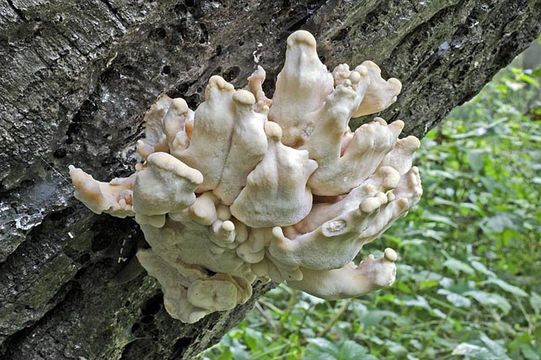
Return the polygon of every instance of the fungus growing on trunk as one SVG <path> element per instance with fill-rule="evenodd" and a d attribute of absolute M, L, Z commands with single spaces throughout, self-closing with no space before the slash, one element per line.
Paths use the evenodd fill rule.
<path fill-rule="evenodd" d="M 394 102 L 402 86 L 397 79 L 382 80 L 380 68 L 369 60 L 352 70 L 345 64 L 337 66 L 332 73 L 318 60 L 315 37 L 305 31 L 297 31 L 288 38 L 285 64 L 278 77 L 273 100 L 267 98 L 261 88 L 266 74 L 260 66 L 248 80 L 247 90 L 238 90 L 219 76 L 211 77 L 205 93 L 205 101 L 192 112 L 183 99 L 172 99 L 163 94 L 145 115 L 146 137 L 136 145 L 141 161 L 131 177 L 115 179 L 108 183 L 98 182 L 82 170 L 69 166 L 76 197 L 95 213 L 104 212 L 117 217 L 135 216 L 151 249 L 140 249 L 136 257 L 149 274 L 158 280 L 163 290 L 165 306 L 171 316 L 192 324 L 213 311 L 228 310 L 249 300 L 255 280 L 286 281 L 291 286 L 327 299 L 358 296 L 392 284 L 395 278 L 397 254 L 391 249 L 385 249 L 383 258 L 375 259 L 371 254 L 357 265 L 353 262 L 363 245 L 374 240 L 418 202 L 422 192 L 418 169 L 412 166 L 412 157 L 420 142 L 414 136 L 398 139 L 404 123 L 399 120 L 389 124 L 379 117 L 351 132 L 347 122 L 353 117 L 379 112 Z"/>

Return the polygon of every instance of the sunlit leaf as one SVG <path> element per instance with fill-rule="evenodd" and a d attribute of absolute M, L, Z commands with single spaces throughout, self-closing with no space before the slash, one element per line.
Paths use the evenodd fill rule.
<path fill-rule="evenodd" d="M 537 88 L 538 86 L 539 88 L 539 82 L 534 78 L 524 73 L 522 73 L 518 78 L 518 79 L 527 83 Z"/>
<path fill-rule="evenodd" d="M 506 349 L 501 345 L 497 342 L 491 339 L 487 336 L 485 334 L 481 334 L 480 339 L 483 343 L 490 351 L 490 352 L 496 356 L 500 359 L 509 359 L 508 355 L 507 357 Z"/>
<path fill-rule="evenodd" d="M 496 274 L 488 269 L 484 264 L 480 262 L 475 260 L 471 260 L 470 263 L 471 266 L 476 270 L 488 276 L 495 277 L 496 277 Z"/>
<path fill-rule="evenodd" d="M 442 215 L 434 214 L 424 215 L 424 219 L 428 221 L 434 221 L 434 222 L 446 224 L 453 227 L 457 227 L 456 223 L 454 221 L 447 217 Z"/>
<path fill-rule="evenodd" d="M 491 354 L 489 350 L 483 347 L 474 344 L 466 343 L 461 343 L 453 349 L 452 355 L 462 356 L 467 359 L 484 360 L 499 360 Z"/>
<path fill-rule="evenodd" d="M 466 343 L 461 343 L 453 350 L 452 355 L 463 356 L 464 359 L 479 360 L 511 360 L 507 355 L 501 356 L 493 353 L 485 347 L 479 346 L 474 344 Z"/>
<path fill-rule="evenodd" d="M 309 359 L 320 360 L 335 360 L 339 358 L 339 348 L 332 342 L 324 338 L 313 338 L 308 340 L 308 345 L 305 353 L 305 357 Z"/>
<path fill-rule="evenodd" d="M 471 297 L 481 304 L 487 306 L 495 306 L 499 308 L 505 315 L 511 310 L 511 306 L 509 302 L 503 297 L 497 294 L 480 291 L 468 291 L 462 295 Z"/>
<path fill-rule="evenodd" d="M 436 292 L 441 295 L 444 295 L 448 301 L 452 304 L 457 307 L 467 307 L 471 306 L 471 300 L 459 294 L 451 292 L 445 289 L 440 289 Z"/>
<path fill-rule="evenodd" d="M 489 278 L 486 282 L 486 283 L 493 284 L 497 285 L 497 286 L 506 291 L 517 296 L 524 297 L 528 296 L 528 294 L 523 290 L 516 286 L 510 284 L 498 278 Z"/>
<path fill-rule="evenodd" d="M 418 296 L 414 298 L 410 298 L 396 299 L 396 303 L 401 305 L 413 307 L 419 307 L 424 308 L 428 310 L 432 310 L 427 300 L 422 296 L 418 295 Z"/>
<path fill-rule="evenodd" d="M 447 318 L 447 315 L 439 309 L 436 308 L 431 310 L 431 315 L 432 315 L 441 319 L 443 319 Z"/>
<path fill-rule="evenodd" d="M 492 231 L 497 233 L 501 233 L 505 228 L 515 229 L 517 228 L 515 222 L 510 214 L 504 213 L 500 213 L 493 216 L 486 218 L 484 222 L 484 226 L 488 231 Z"/>
<path fill-rule="evenodd" d="M 457 274 L 461 272 L 468 274 L 472 274 L 474 273 L 474 269 L 472 267 L 465 263 L 459 260 L 452 258 L 448 258 L 443 264 L 444 267 L 446 267 L 454 273 Z"/>
<path fill-rule="evenodd" d="M 422 291 L 422 289 L 426 289 L 436 287 L 440 284 L 440 281 L 432 279 L 427 279 L 429 280 L 423 280 L 420 282 L 419 283 L 419 287 Z"/>

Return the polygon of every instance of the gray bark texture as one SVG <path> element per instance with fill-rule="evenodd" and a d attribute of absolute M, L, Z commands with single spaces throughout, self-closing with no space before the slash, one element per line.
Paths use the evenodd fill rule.
<path fill-rule="evenodd" d="M 73 164 L 103 180 L 128 174 L 134 166 L 133 144 L 142 134 L 142 115 L 160 93 L 184 97 L 194 109 L 211 74 L 220 74 L 240 88 L 258 60 L 267 71 L 267 90 L 272 93 L 275 78 L 282 64 L 286 37 L 297 28 L 312 31 L 319 43 L 319 53 L 329 68 L 343 62 L 355 65 L 368 58 L 381 65 L 385 75 L 399 78 L 405 87 L 397 103 L 381 115 L 388 120 L 400 118 L 406 121 L 405 133 L 423 136 L 454 107 L 471 98 L 501 68 L 532 41 L 540 33 L 541 4 L 539 0 L 432 0 L 420 1 L 388 0 L 347 1 L 299 0 L 268 1 L 122 0 L 0 0 L 0 358 L 7 360 L 62 359 L 193 359 L 197 353 L 213 344 L 251 308 L 254 300 L 271 286 L 257 283 L 253 300 L 229 312 L 216 313 L 190 326 L 170 318 L 162 307 L 162 295 L 155 280 L 138 271 L 131 259 L 143 238 L 134 221 L 94 215 L 72 197 L 72 188 L 67 177 L 67 165 Z"/>

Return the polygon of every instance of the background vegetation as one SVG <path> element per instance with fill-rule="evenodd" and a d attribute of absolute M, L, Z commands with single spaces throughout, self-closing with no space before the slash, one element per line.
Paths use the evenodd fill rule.
<path fill-rule="evenodd" d="M 365 247 L 364 256 L 390 246 L 400 253 L 397 280 L 393 287 L 358 299 L 327 302 L 281 285 L 261 299 L 248 317 L 216 346 L 204 353 L 203 358 L 220 360 L 305 359 L 518 359 L 541 360 L 541 206 L 541 69 L 532 71 L 511 67 L 504 70 L 473 100 L 452 112 L 442 126 L 430 132 L 423 140 L 417 163 L 420 168 L 425 192 L 420 204 L 407 217 L 400 220 L 380 239 Z"/>

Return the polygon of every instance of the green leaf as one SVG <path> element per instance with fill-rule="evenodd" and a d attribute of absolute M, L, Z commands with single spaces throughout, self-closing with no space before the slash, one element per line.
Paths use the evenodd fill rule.
<path fill-rule="evenodd" d="M 496 274 L 488 269 L 484 264 L 480 262 L 475 260 L 471 260 L 470 263 L 473 268 L 478 271 L 488 276 L 492 277 L 496 277 Z"/>
<path fill-rule="evenodd" d="M 484 334 L 481 334 L 480 339 L 483 345 L 483 346 L 478 345 L 465 342 L 460 344 L 453 350 L 452 355 L 460 355 L 467 359 L 482 360 L 511 360 L 507 354 L 505 348 L 495 341 L 494 341 L 489 338 Z"/>
<path fill-rule="evenodd" d="M 471 306 L 471 300 L 459 294 L 452 292 L 449 291 L 445 289 L 439 289 L 437 292 L 438 294 L 446 296 L 446 299 L 452 304 L 457 307 L 467 307 Z"/>
<path fill-rule="evenodd" d="M 504 359 L 509 359 L 507 356 L 506 349 L 501 345 L 497 342 L 491 339 L 487 336 L 485 334 L 481 334 L 480 339 L 489 350 L 495 355 L 499 356 L 499 358 Z"/>
<path fill-rule="evenodd" d="M 540 360 L 541 358 L 540 354 L 539 354 L 533 349 L 531 345 L 527 344 L 521 344 L 520 347 L 521 352 L 526 359 L 529 360 Z"/>
<path fill-rule="evenodd" d="M 258 349 L 263 348 L 264 348 L 265 344 L 264 338 L 261 332 L 255 330 L 250 328 L 246 328 L 244 331 L 244 340 L 252 352 L 253 352 Z"/>
<path fill-rule="evenodd" d="M 499 360 L 492 355 L 489 350 L 483 347 L 474 344 L 466 343 L 462 343 L 457 346 L 453 349 L 452 355 L 462 356 L 467 359 L 484 360 Z"/>
<path fill-rule="evenodd" d="M 487 231 L 491 231 L 497 233 L 503 232 L 506 228 L 513 229 L 517 229 L 516 221 L 511 214 L 505 213 L 500 213 L 493 216 L 486 218 L 484 222 L 484 227 Z"/>
<path fill-rule="evenodd" d="M 372 310 L 366 312 L 359 321 L 363 324 L 368 327 L 378 325 L 382 322 L 384 318 L 388 317 L 389 319 L 397 315 L 393 312 L 392 311 L 380 310 Z"/>
<path fill-rule="evenodd" d="M 471 150 L 467 151 L 467 156 L 468 162 L 470 166 L 474 171 L 478 173 L 479 172 L 483 169 L 484 163 L 483 161 L 484 153 L 483 151 L 475 150 Z"/>
<path fill-rule="evenodd" d="M 230 347 L 231 355 L 232 353 L 232 358 L 236 360 L 248 360 L 252 358 L 250 354 L 239 341 L 235 339 L 232 343 Z"/>
<path fill-rule="evenodd" d="M 230 349 L 229 348 L 225 348 L 223 352 L 216 357 L 213 357 L 213 359 L 218 360 L 234 360 L 233 355 Z M 205 357 L 204 360 L 210 360 L 209 358 Z"/>
<path fill-rule="evenodd" d="M 422 290 L 430 288 L 436 287 L 439 285 L 440 281 L 433 279 L 426 279 L 428 280 L 423 280 L 419 282 L 419 288 Z"/>
<path fill-rule="evenodd" d="M 393 355 L 393 358 L 398 358 L 402 356 L 407 354 L 407 350 L 404 346 L 397 342 L 396 342 L 388 340 L 384 343 L 390 353 Z"/>
<path fill-rule="evenodd" d="M 339 359 L 339 349 L 335 344 L 328 340 L 324 338 L 313 338 L 308 340 L 308 345 L 305 352 L 305 359 L 324 360 L 335 360 Z"/>
<path fill-rule="evenodd" d="M 482 291 L 467 291 L 463 295 L 471 297 L 481 304 L 485 306 L 495 306 L 499 308 L 505 315 L 511 310 L 511 306 L 509 302 L 503 297 L 497 294 L 490 293 Z"/>
<path fill-rule="evenodd" d="M 446 224 L 450 226 L 455 228 L 457 227 L 456 223 L 449 218 L 441 215 L 435 214 L 428 214 L 424 216 L 423 216 L 425 220 L 440 223 Z"/>
<path fill-rule="evenodd" d="M 474 273 L 474 269 L 470 266 L 467 264 L 459 260 L 452 258 L 448 258 L 443 264 L 443 266 L 448 268 L 450 270 L 455 274 L 459 274 L 461 272 L 468 274 L 472 274 Z"/>
<path fill-rule="evenodd" d="M 534 78 L 524 73 L 522 73 L 518 78 L 518 79 L 527 83 L 537 88 L 539 87 L 539 82 Z"/>
<path fill-rule="evenodd" d="M 348 360 L 352 359 L 367 360 L 377 360 L 377 358 L 369 354 L 367 349 L 353 341 L 347 339 L 342 345 L 339 352 L 338 357 L 339 360 Z"/>
<path fill-rule="evenodd" d="M 523 297 L 527 297 L 528 295 L 525 291 L 516 286 L 510 284 L 498 278 L 490 278 L 484 283 L 494 284 L 501 288 L 501 289 L 517 296 Z"/>
<path fill-rule="evenodd" d="M 395 301 L 398 305 L 402 305 L 410 307 L 417 307 L 424 308 L 431 311 L 431 307 L 427 300 L 422 296 L 419 295 L 415 298 L 406 298 L 396 299 Z"/>
<path fill-rule="evenodd" d="M 529 301 L 531 306 L 534 310 L 537 315 L 539 315 L 541 312 L 541 296 L 535 292 L 533 291 L 532 290 L 531 295 Z"/>

